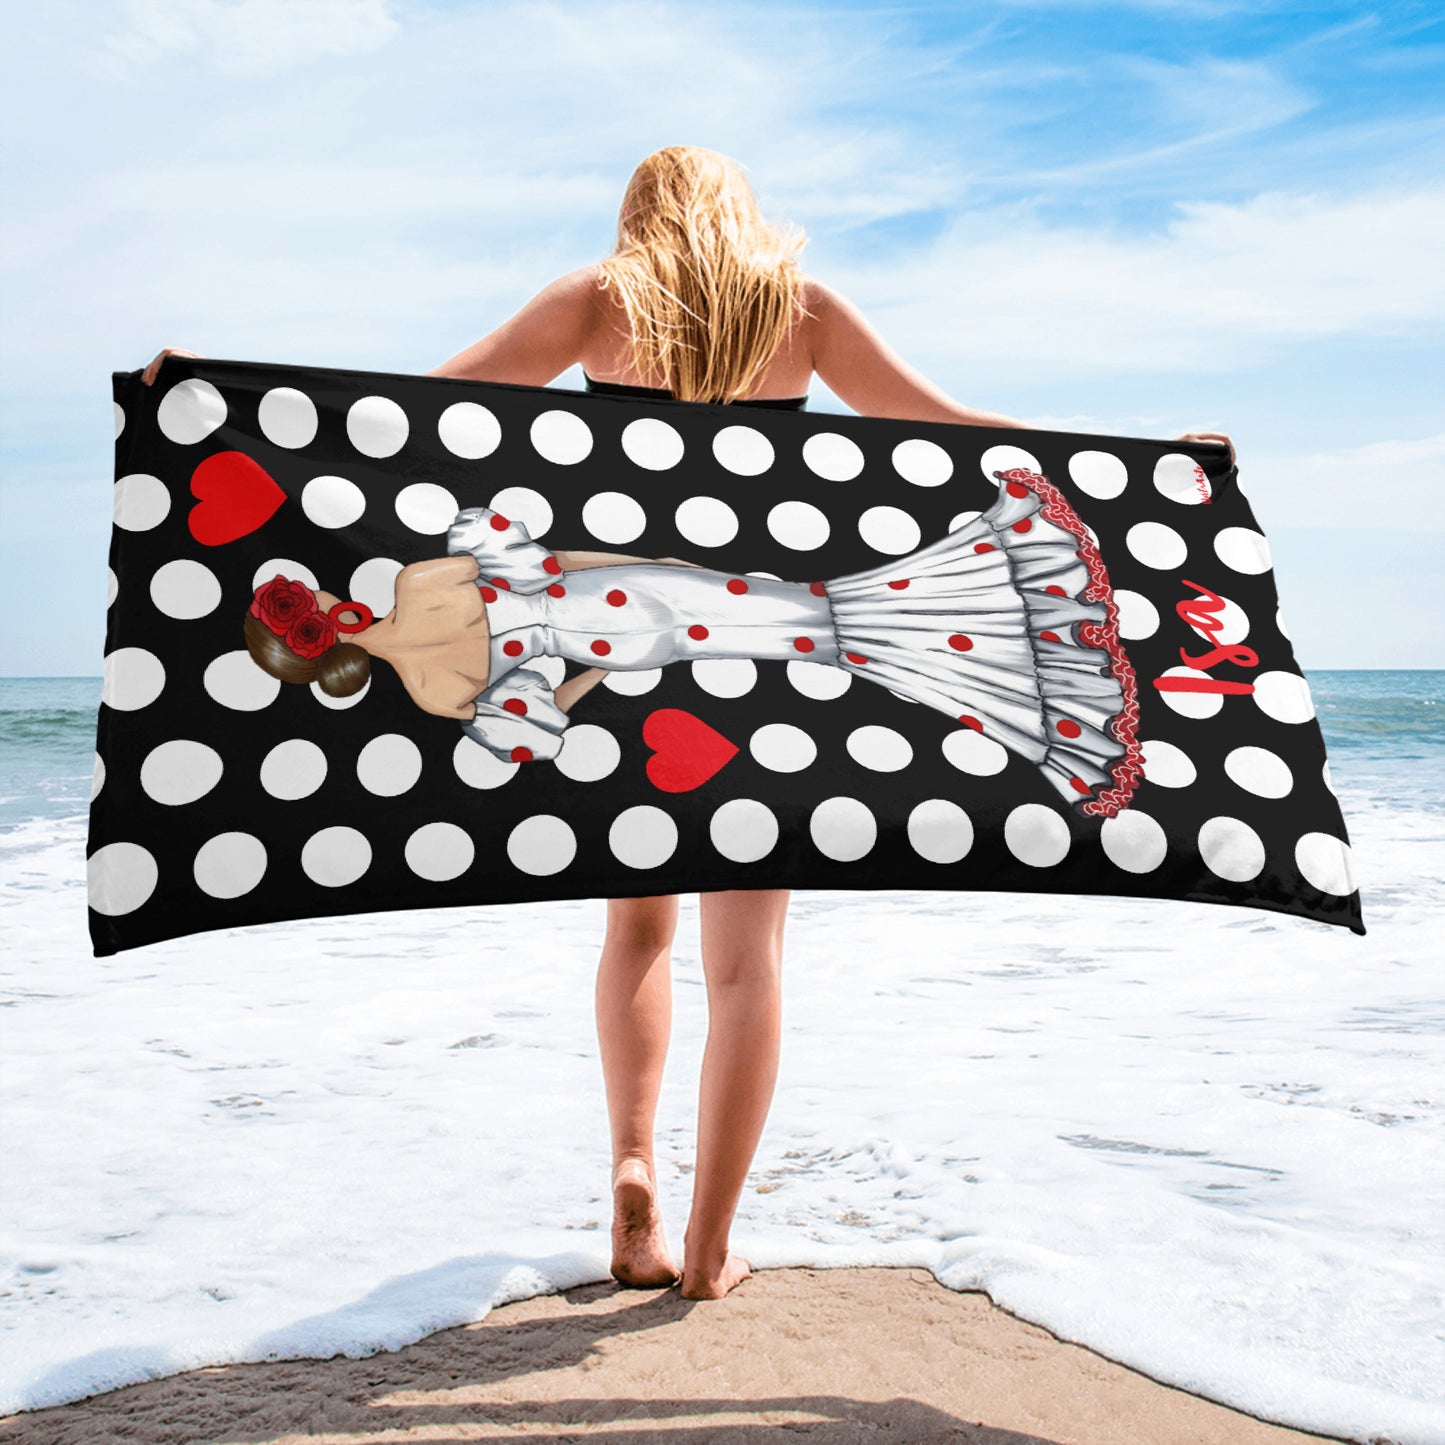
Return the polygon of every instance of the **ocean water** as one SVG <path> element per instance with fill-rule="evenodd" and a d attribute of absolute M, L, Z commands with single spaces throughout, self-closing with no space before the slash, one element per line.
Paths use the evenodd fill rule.
<path fill-rule="evenodd" d="M 1164 1381 L 1277 1422 L 1378 1445 L 1445 1443 L 1445 736 L 1445 672 L 1309 672 L 1362 890 L 1368 936 L 1288 916 L 1208 905 L 1061 895 L 796 892 L 785 945 L 784 1052 L 771 1115 L 738 1212 L 732 1245 L 758 1268 L 873 1264 L 928 1267 L 946 1288 L 983 1290 L 1011 1312 Z M 606 904 L 598 900 L 379 914 L 216 932 L 95 960 L 86 935 L 84 853 L 100 678 L 0 679 L 0 1159 L 1 1412 L 44 1406 L 208 1363 L 394 1349 L 506 1301 L 609 1277 L 608 1137 L 591 990 Z M 678 1259 L 690 1196 L 698 1069 L 707 1022 L 695 897 L 687 896 L 674 953 L 674 1030 L 656 1134 L 662 1209 Z"/>

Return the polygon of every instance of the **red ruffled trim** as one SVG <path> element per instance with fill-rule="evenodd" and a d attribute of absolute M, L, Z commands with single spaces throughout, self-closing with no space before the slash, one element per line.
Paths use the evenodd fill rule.
<path fill-rule="evenodd" d="M 992 474 L 1004 482 L 1017 480 L 1031 487 L 1040 498 L 1043 518 L 1069 531 L 1081 543 L 1077 553 L 1086 564 L 1091 580 L 1082 593 L 1084 600 L 1106 602 L 1106 621 L 1102 624 L 1083 622 L 1078 625 L 1078 639 L 1086 645 L 1105 648 L 1109 655 L 1111 673 L 1119 684 L 1124 701 L 1123 709 L 1111 719 L 1111 734 L 1126 747 L 1125 754 L 1109 766 L 1115 783 L 1082 803 L 1079 810 L 1089 816 L 1114 816 L 1126 806 L 1143 775 L 1143 754 L 1136 736 L 1139 720 L 1137 678 L 1119 637 L 1117 607 L 1104 563 L 1081 518 L 1055 485 L 1042 475 L 1021 467 Z"/>

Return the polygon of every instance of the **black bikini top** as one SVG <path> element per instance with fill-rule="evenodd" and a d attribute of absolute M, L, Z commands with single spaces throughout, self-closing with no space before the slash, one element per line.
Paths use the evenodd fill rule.
<path fill-rule="evenodd" d="M 583 370 L 585 391 L 597 393 L 675 399 L 670 390 L 594 380 Z M 764 407 L 773 409 L 804 410 L 808 397 L 805 395 L 795 398 L 739 400 L 731 405 Z"/>

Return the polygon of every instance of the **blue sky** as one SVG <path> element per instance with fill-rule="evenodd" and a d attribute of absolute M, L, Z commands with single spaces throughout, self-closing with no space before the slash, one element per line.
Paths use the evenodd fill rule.
<path fill-rule="evenodd" d="M 1203 0 L 1094 4 L 1056 0 L 924 5 L 406 3 L 402 0 L 64 0 L 10 10 L 1 100 L 7 141 L 0 453 L 5 675 L 101 672 L 112 479 L 111 371 L 142 366 L 164 344 L 217 357 L 423 372 L 496 326 L 554 276 L 607 254 L 625 181 L 643 155 L 668 143 L 710 146 L 744 162 L 767 215 L 807 230 L 806 269 L 854 299 L 894 348 L 959 400 L 1047 427 L 1150 436 L 1217 428 L 1235 437 L 1244 489 L 1271 543 L 1285 616 L 1302 666 L 1445 666 L 1438 602 L 1445 573 L 1445 11 L 1433 3 L 1364 6 Z M 810 409 L 845 411 L 815 378 Z"/>

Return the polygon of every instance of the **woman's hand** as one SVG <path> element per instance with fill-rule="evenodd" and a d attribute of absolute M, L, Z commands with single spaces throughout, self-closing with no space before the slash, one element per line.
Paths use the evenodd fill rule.
<path fill-rule="evenodd" d="M 1183 434 L 1175 439 L 1180 440 L 1203 441 L 1221 441 L 1227 444 L 1229 451 L 1229 459 L 1232 466 L 1236 461 L 1235 450 L 1231 440 L 1226 434 L 1200 431 L 1196 431 Z"/>
<path fill-rule="evenodd" d="M 179 348 L 164 348 L 149 364 L 142 373 L 142 381 L 149 386 L 153 384 L 166 357 L 173 356 L 203 359 L 199 353 Z"/>

